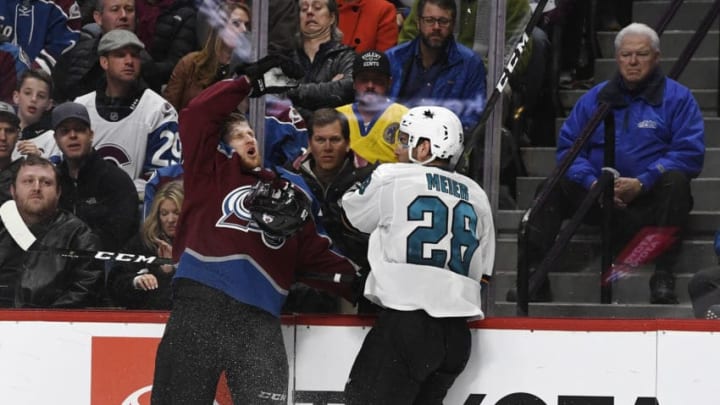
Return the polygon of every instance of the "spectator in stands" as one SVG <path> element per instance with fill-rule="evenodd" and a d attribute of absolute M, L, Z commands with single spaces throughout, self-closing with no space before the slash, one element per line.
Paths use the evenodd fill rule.
<path fill-rule="evenodd" d="M 58 169 L 47 159 L 33 155 L 21 160 L 11 188 L 14 204 L 9 201 L 4 204 L 11 204 L 3 211 L 0 231 L 0 305 L 20 307 L 73 308 L 93 306 L 101 293 L 104 274 L 102 264 L 90 257 L 67 256 L 55 253 L 53 249 L 80 251 L 94 251 L 100 248 L 100 240 L 86 224 L 72 214 L 59 208 L 60 187 Z M 48 250 L 23 250 L 14 235 L 31 234 L 37 241 L 37 245 Z M 14 228 L 12 233 L 8 232 L 10 227 Z"/>
<path fill-rule="evenodd" d="M 10 188 L 16 171 L 21 160 L 11 158 L 18 140 L 20 129 L 20 120 L 17 116 L 13 107 L 9 104 L 4 102 L 0 102 L 0 204 L 12 199 Z"/>
<path fill-rule="evenodd" d="M 614 184 L 614 197 L 615 241 L 625 243 L 642 227 L 649 225 L 679 229 L 681 236 L 693 204 L 689 181 L 702 171 L 704 158 L 704 130 L 701 112 L 689 89 L 664 75 L 660 68 L 660 45 L 658 34 L 645 24 L 633 23 L 622 29 L 615 38 L 615 56 L 618 72 L 612 79 L 597 85 L 579 99 L 560 131 L 557 152 L 558 163 L 563 159 L 600 103 L 608 103 L 612 108 L 616 124 L 615 162 L 619 175 Z M 535 226 L 531 227 L 529 237 L 530 245 L 525 259 L 532 271 L 540 262 L 554 240 L 563 220 L 574 213 L 589 190 L 596 185 L 604 163 L 604 124 L 600 124 L 558 185 L 550 194 L 545 208 L 537 213 Z M 673 269 L 681 243 L 677 241 L 656 260 L 656 270 L 650 281 L 650 302 L 656 304 L 676 304 Z M 549 282 L 544 279 L 531 300 L 547 301 L 552 299 Z M 598 223 L 603 216 L 597 203 L 588 214 L 586 221 Z M 514 292 L 510 292 L 507 299 L 514 299 Z"/>
<path fill-rule="evenodd" d="M 180 59 L 187 54 L 198 49 L 196 34 L 196 17 L 197 11 L 193 0 L 136 0 L 136 6 L 138 23 L 136 33 L 150 55 L 152 61 L 143 65 L 144 74 L 143 76 L 152 90 L 159 93 L 170 78 L 173 69 Z"/>
<path fill-rule="evenodd" d="M 298 0 L 274 0 L 268 3 L 268 18 L 266 30 L 267 34 L 267 54 L 274 54 L 281 53 L 287 54 L 295 49 L 297 45 L 296 36 L 298 32 Z M 211 28 L 225 25 L 224 17 L 217 11 L 223 8 L 222 4 L 237 3 L 233 0 L 212 0 L 202 2 L 198 7 L 197 30 L 198 44 L 205 44 Z M 250 2 L 240 2 L 245 5 Z M 250 30 L 250 24 L 247 29 Z"/>
<path fill-rule="evenodd" d="M 338 4 L 339 14 L 339 22 L 338 27 L 343 34 L 343 43 L 352 48 L 358 53 L 370 50 L 385 51 L 397 44 L 398 30 L 395 6 L 386 0 L 340 0 Z"/>
<path fill-rule="evenodd" d="M 58 103 L 74 99 L 80 96 L 91 92 L 101 85 L 104 80 L 104 72 L 99 63 L 97 48 L 102 35 L 114 29 L 124 29 L 134 32 L 136 27 L 136 15 L 135 0 L 98 0 L 91 14 L 97 27 L 84 26 L 80 33 L 80 38 L 75 47 L 61 56 L 58 60 L 53 73 L 54 88 L 53 99 Z M 144 50 L 141 54 L 141 60 L 147 64 L 151 58 Z"/>
<path fill-rule="evenodd" d="M 313 110 L 325 107 L 337 107 L 352 102 L 353 98 L 352 81 L 352 67 L 355 54 L 352 49 L 342 44 L 342 34 L 337 27 L 338 17 L 338 9 L 335 0 L 300 0 L 300 46 L 296 48 L 295 58 L 307 73 L 298 87 L 287 92 L 295 107 L 299 110 L 303 117 L 307 122 Z"/>
<path fill-rule="evenodd" d="M 302 158 L 295 161 L 292 170 L 300 174 L 320 206 L 317 220 L 326 231 L 333 241 L 333 247 L 358 264 L 366 272 L 370 270 L 367 263 L 367 236 L 344 225 L 339 201 L 347 190 L 356 182 L 365 177 L 371 172 L 374 166 L 358 169 L 355 165 L 355 155 L 350 148 L 351 133 L 346 116 L 335 109 L 323 108 L 315 111 L 312 115 L 309 142 L 309 150 Z M 332 312 L 338 308 L 330 306 L 336 302 L 334 298 L 303 286 L 294 286 L 284 307 L 291 312 Z M 308 309 L 308 302 L 315 303 L 319 301 L 329 303 L 322 311 L 313 311 Z M 360 311 L 364 312 L 366 301 L 361 306 Z M 362 295 L 359 290 L 357 295 Z"/>
<path fill-rule="evenodd" d="M 387 92 L 391 84 L 391 69 L 389 60 L 384 53 L 377 51 L 367 51 L 355 57 L 353 69 L 353 85 L 356 96 L 356 102 L 337 108 L 340 112 L 344 114 L 349 124 L 350 138 L 350 146 L 355 152 L 358 166 L 364 166 L 366 162 L 375 163 L 382 163 L 395 162 L 394 150 L 397 143 L 397 134 L 401 118 L 409 109 L 387 98 Z"/>
<path fill-rule="evenodd" d="M 51 125 L 50 114 L 53 104 L 51 97 L 53 86 L 51 76 L 46 72 L 40 69 L 32 69 L 24 72 L 21 77 L 19 84 L 13 96 L 13 101 L 18 107 L 18 113 L 21 128 L 20 139 L 13 154 L 14 159 L 30 154 L 39 154 L 47 158 L 58 155 L 59 151 L 55 142 Z"/>
<path fill-rule="evenodd" d="M 115 303 L 130 309 L 144 309 L 167 310 L 172 309 L 172 287 L 171 282 L 175 272 L 175 266 L 170 264 L 138 263 L 116 262 L 113 266 L 108 277 L 108 288 Z M 163 185 L 157 193 L 148 215 L 145 219 L 140 233 L 127 244 L 122 251 L 149 256 L 155 256 L 159 258 L 172 258 L 172 245 L 184 197 L 182 181 L 173 181 Z"/>
<path fill-rule="evenodd" d="M 26 53 L 34 67 L 38 67 L 50 73 L 54 65 L 56 59 L 73 47 L 79 38 L 79 34 L 68 26 L 68 14 L 57 4 L 53 2 L 34 0 L 7 0 L 0 9 L 0 19 L 3 34 L 8 37 Z"/>
<path fill-rule="evenodd" d="M 480 33 L 476 32 L 476 22 L 478 10 L 478 6 L 485 7 L 490 6 L 473 0 L 460 0 L 457 17 L 454 26 L 458 27 L 457 41 L 465 46 L 474 50 L 482 56 L 486 55 L 488 51 L 488 43 L 478 42 Z M 530 6 L 527 0 L 507 0 L 505 20 L 506 29 L 505 34 L 505 53 L 509 54 L 512 50 L 516 41 L 524 33 L 525 24 L 529 18 Z M 411 6 L 408 16 L 403 23 L 398 36 L 398 44 L 414 40 L 420 32 L 418 24 L 419 4 L 420 0 L 408 0 Z M 528 63 L 522 60 L 517 68 L 522 67 Z"/>
<path fill-rule="evenodd" d="M 387 51 L 391 64 L 393 82 L 389 91 L 389 97 L 409 107 L 420 105 L 442 105 L 457 113 L 466 129 L 474 128 L 485 105 L 486 81 L 486 71 L 481 58 L 470 49 L 456 42 L 453 35 L 457 14 L 455 0 L 421 0 L 418 4 L 419 16 L 417 22 L 419 36 L 411 41 L 394 47 Z"/>
<path fill-rule="evenodd" d="M 14 44 L 5 36 L 0 33 L 0 83 L 4 83 L 0 88 L 0 101 L 8 103 L 13 103 L 13 93 L 17 86 L 23 72 L 28 69 L 31 63 L 27 56 L 18 46 Z"/>
<path fill-rule="evenodd" d="M 145 87 L 140 78 L 140 51 L 145 47 L 132 32 L 122 29 L 117 29 L 107 33 L 101 38 L 98 48 L 100 64 L 105 72 L 106 84 L 95 91 L 80 97 L 75 101 L 86 106 L 90 115 L 94 136 L 93 145 L 100 155 L 113 161 L 126 171 L 135 182 L 138 193 L 142 193 L 146 181 L 155 169 L 180 162 L 180 145 L 177 130 L 177 112 L 166 100 L 152 90 Z"/>
<path fill-rule="evenodd" d="M 539 27 L 534 28 L 523 53 L 513 71 L 505 94 L 512 97 L 512 109 L 507 108 L 506 120 L 514 120 L 520 119 L 520 127 L 529 139 L 518 139 L 524 142 L 530 142 L 534 145 L 545 146 L 554 146 L 556 137 L 554 104 L 547 102 L 551 95 L 551 85 L 553 78 L 551 74 L 551 44 L 547 33 Z M 476 31 L 477 13 L 489 7 L 488 3 L 469 0 L 461 0 L 458 12 L 457 25 L 459 25 L 457 41 L 467 47 L 472 49 L 482 57 L 487 57 L 489 49 L 488 42 L 489 38 L 483 38 L 482 33 Z M 507 61 L 525 30 L 525 26 L 531 15 L 531 8 L 527 0 L 508 0 L 506 4 L 505 25 L 505 57 Z M 412 40 L 418 35 L 417 12 L 418 0 L 411 0 L 413 6 L 401 29 L 398 42 L 402 43 Z M 511 128 L 514 123 L 506 121 L 506 125 Z"/>
<path fill-rule="evenodd" d="M 230 66 L 234 49 L 239 45 L 238 36 L 247 31 L 250 23 L 250 10 L 245 4 L 232 2 L 225 2 L 221 13 L 225 18 L 225 24 L 212 29 L 204 46 L 200 51 L 192 52 L 184 56 L 175 67 L 165 89 L 163 91 L 163 96 L 174 106 L 177 111 L 181 111 L 197 94 L 217 81 L 231 77 L 232 73 Z"/>
<path fill-rule="evenodd" d="M 135 233 L 139 225 L 138 199 L 132 179 L 121 169 L 111 162 L 103 159 L 92 147 L 93 137 L 89 115 L 84 105 L 72 102 L 66 102 L 56 107 L 51 114 L 55 140 L 62 153 L 62 162 L 58 165 L 60 172 L 60 181 L 62 192 L 59 203 L 60 207 L 75 214 L 86 223 L 101 240 L 102 250 L 119 251 Z"/>

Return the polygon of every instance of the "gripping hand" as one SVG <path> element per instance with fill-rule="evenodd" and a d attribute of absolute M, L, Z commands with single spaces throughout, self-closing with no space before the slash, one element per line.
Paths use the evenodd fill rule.
<path fill-rule="evenodd" d="M 252 97 L 258 97 L 267 93 L 281 93 L 298 86 L 300 78 L 304 77 L 305 73 L 301 67 L 291 59 L 283 55 L 273 54 L 264 57 L 254 63 L 240 66 L 235 73 L 247 76 L 252 85 L 253 89 L 250 95 Z"/>

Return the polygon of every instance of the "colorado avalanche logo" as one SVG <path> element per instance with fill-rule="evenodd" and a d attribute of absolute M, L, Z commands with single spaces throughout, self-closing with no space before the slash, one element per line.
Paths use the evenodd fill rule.
<path fill-rule="evenodd" d="M 222 203 L 222 215 L 216 223 L 216 227 L 228 228 L 246 232 L 250 231 L 261 233 L 262 239 L 266 246 L 275 249 L 281 247 L 284 243 L 286 239 L 269 236 L 262 231 L 253 220 L 250 212 L 245 206 L 245 201 L 249 196 L 252 191 L 253 187 L 248 185 L 237 188 L 226 195 Z"/>
<path fill-rule="evenodd" d="M 105 159 L 114 163 L 121 168 L 130 165 L 132 161 L 131 157 L 123 147 L 117 144 L 107 143 L 108 144 L 97 145 L 96 147 L 97 153 Z"/>
<path fill-rule="evenodd" d="M 260 231 L 252 222 L 251 214 L 244 204 L 245 199 L 249 196 L 252 190 L 252 186 L 243 186 L 232 191 L 225 197 L 222 203 L 222 216 L 217 222 L 215 226 L 234 229 L 246 232 L 251 229 L 256 231 Z"/>

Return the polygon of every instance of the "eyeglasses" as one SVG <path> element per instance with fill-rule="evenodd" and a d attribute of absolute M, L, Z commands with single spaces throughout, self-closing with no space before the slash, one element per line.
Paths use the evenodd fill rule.
<path fill-rule="evenodd" d="M 438 18 L 434 17 L 431 17 L 419 16 L 421 23 L 427 26 L 433 26 L 437 23 L 439 26 L 444 28 L 449 26 L 452 21 L 453 20 L 443 17 Z"/>

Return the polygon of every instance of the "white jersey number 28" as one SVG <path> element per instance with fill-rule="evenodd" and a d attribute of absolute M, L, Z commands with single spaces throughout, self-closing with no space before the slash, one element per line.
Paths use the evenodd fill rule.
<path fill-rule="evenodd" d="M 460 199 L 451 210 L 440 198 L 432 196 L 419 196 L 408 206 L 407 215 L 407 221 L 424 221 L 426 212 L 430 214 L 431 226 L 418 226 L 407 236 L 407 263 L 426 265 L 443 268 L 448 268 L 454 272 L 467 276 L 469 271 L 470 262 L 479 243 L 476 233 L 478 217 L 472 205 Z M 437 244 L 449 234 L 450 238 L 450 252 L 443 249 L 432 248 L 430 257 L 424 257 L 423 253 L 425 244 Z"/>

